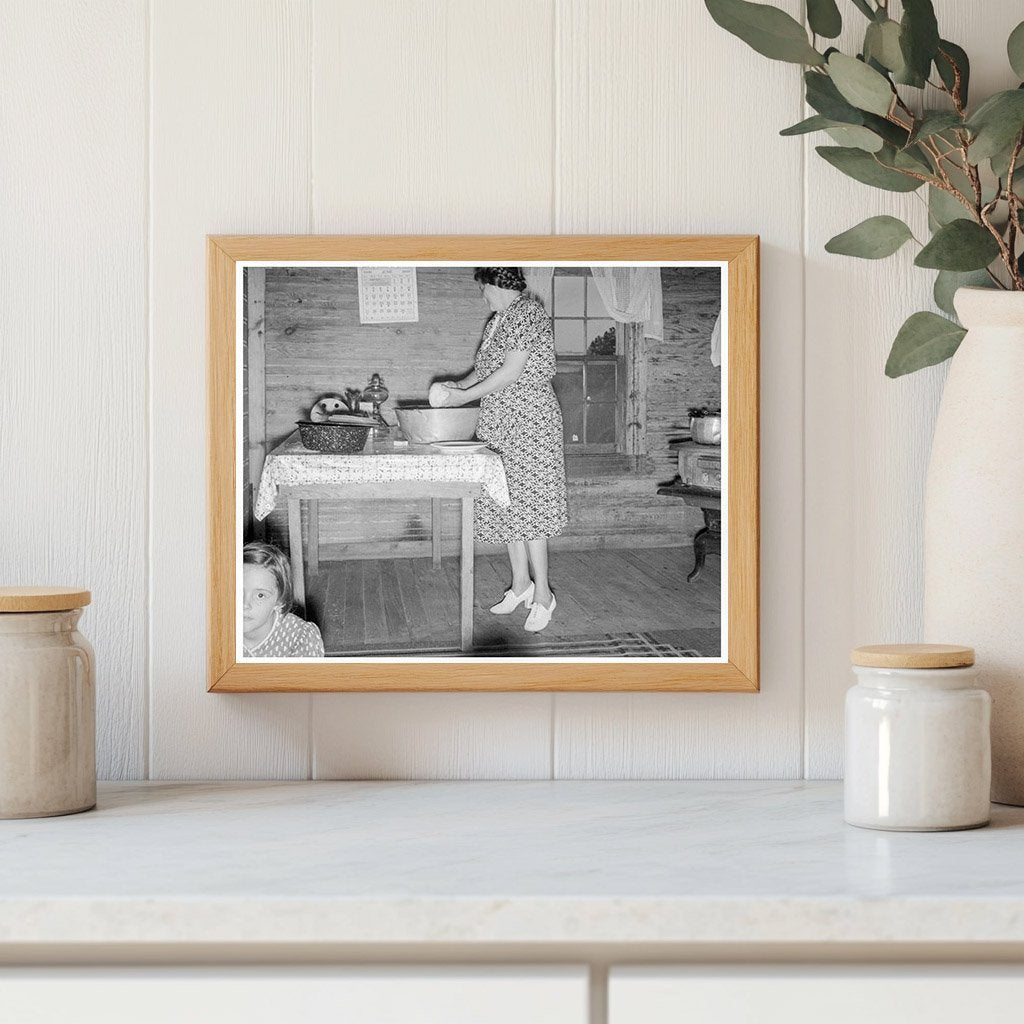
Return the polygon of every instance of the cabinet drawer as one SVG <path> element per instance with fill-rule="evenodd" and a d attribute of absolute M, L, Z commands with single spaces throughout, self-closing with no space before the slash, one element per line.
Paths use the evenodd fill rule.
<path fill-rule="evenodd" d="M 614 969 L 609 973 L 609 1024 L 780 1024 L 961 1024 L 965 1021 L 992 1022 L 1019 1020 L 1024 1006 L 1024 969 L 959 967 L 798 968 L 783 966 L 770 968 Z"/>
<path fill-rule="evenodd" d="M 408 968 L 162 968 L 34 968 L 0 969 L 0 1021 L 21 1024 L 176 1024 L 188 1021 L 215 1021 L 222 1024 L 447 1024 L 588 1024 L 588 978 L 586 968 Z"/>

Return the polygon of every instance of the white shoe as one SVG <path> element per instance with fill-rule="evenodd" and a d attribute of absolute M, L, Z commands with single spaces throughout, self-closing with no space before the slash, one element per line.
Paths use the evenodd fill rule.
<path fill-rule="evenodd" d="M 502 600 L 489 609 L 492 614 L 505 615 L 512 613 L 520 604 L 525 604 L 527 608 L 531 608 L 535 585 L 532 581 L 521 595 L 515 595 L 512 589 L 507 590 Z"/>
<path fill-rule="evenodd" d="M 544 629 L 549 623 L 551 619 L 557 603 L 553 594 L 550 606 L 546 608 L 538 602 L 532 603 L 530 612 L 524 625 L 524 630 L 532 632 L 538 632 Z"/>

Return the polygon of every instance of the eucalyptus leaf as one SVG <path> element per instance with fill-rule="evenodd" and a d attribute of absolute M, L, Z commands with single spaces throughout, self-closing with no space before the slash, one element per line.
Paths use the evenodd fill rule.
<path fill-rule="evenodd" d="M 940 40 L 939 51 L 934 58 L 935 66 L 944 85 L 952 93 L 955 87 L 955 77 L 954 66 L 959 70 L 961 78 L 960 95 L 962 105 L 966 108 L 969 98 L 970 70 L 970 61 L 965 51 L 959 45 L 945 40 Z"/>
<path fill-rule="evenodd" d="M 927 156 L 920 146 L 916 144 L 893 152 L 891 161 L 886 158 L 888 151 L 884 152 L 882 158 L 884 162 L 896 168 L 919 174 L 925 174 L 931 177 L 939 177 Z"/>
<path fill-rule="evenodd" d="M 923 311 L 914 314 L 903 324 L 892 346 L 885 368 L 886 375 L 895 378 L 945 361 L 953 355 L 966 334 L 965 330 L 944 317 L 929 311 Z"/>
<path fill-rule="evenodd" d="M 809 106 L 823 116 L 838 122 L 853 124 L 865 124 L 865 114 L 853 106 L 844 99 L 829 76 L 819 72 L 809 71 L 805 73 L 806 99 Z"/>
<path fill-rule="evenodd" d="M 807 0 L 807 19 L 813 33 L 828 38 L 836 38 L 842 31 L 842 18 L 835 0 Z"/>
<path fill-rule="evenodd" d="M 903 6 L 904 10 L 900 34 L 900 43 L 906 66 L 906 83 L 923 88 L 940 43 L 939 31 L 932 0 L 904 0 Z"/>
<path fill-rule="evenodd" d="M 966 172 L 957 165 L 946 163 L 945 168 L 950 184 L 973 203 L 975 198 L 972 184 Z M 982 202 L 986 203 L 995 196 L 995 184 L 982 184 Z"/>
<path fill-rule="evenodd" d="M 897 218 L 883 215 L 870 218 L 843 233 L 835 236 L 826 243 L 825 248 L 827 252 L 865 259 L 881 259 L 892 255 L 913 237 L 911 230 L 903 221 Z"/>
<path fill-rule="evenodd" d="M 1011 147 L 1024 129 L 1024 90 L 1017 89 L 1004 91 L 996 94 L 987 101 L 971 116 L 968 126 L 974 135 L 969 151 L 972 162 L 978 163 L 1002 153 Z"/>
<path fill-rule="evenodd" d="M 900 44 L 900 24 L 892 19 L 881 23 L 873 22 L 868 27 L 865 34 L 864 49 L 865 58 L 875 61 L 892 72 L 898 73 L 904 70 L 905 60 Z"/>
<path fill-rule="evenodd" d="M 1021 138 L 1021 134 L 1019 133 L 1010 139 L 1005 147 L 990 158 L 990 163 L 993 174 L 1000 179 L 1008 179 L 1010 163 L 1013 158 L 1016 147 Z M 1024 154 L 1018 154 L 1014 164 L 1014 178 L 1017 182 L 1022 179 L 1018 177 L 1024 169 Z"/>
<path fill-rule="evenodd" d="M 857 148 L 870 153 L 876 153 L 881 151 L 885 145 L 884 141 L 872 131 L 866 127 L 853 125 L 836 125 L 827 129 L 828 135 L 840 146 L 850 148 Z"/>
<path fill-rule="evenodd" d="M 970 215 L 966 208 L 954 197 L 944 190 L 929 185 L 928 190 L 928 202 L 930 217 L 930 224 L 942 226 L 959 219 L 970 219 Z"/>
<path fill-rule="evenodd" d="M 889 191 L 898 192 L 911 192 L 919 188 L 922 182 L 884 165 L 874 155 L 857 148 L 816 146 L 816 152 L 824 159 L 845 174 L 867 185 Z"/>
<path fill-rule="evenodd" d="M 894 94 L 888 79 L 862 61 L 837 52 L 831 55 L 828 62 L 829 74 L 839 92 L 845 100 L 855 107 L 883 117 L 887 116 L 894 101 Z"/>
<path fill-rule="evenodd" d="M 1018 78 L 1024 79 L 1024 21 L 1014 29 L 1009 38 L 1007 48 L 1010 65 Z"/>
<path fill-rule="evenodd" d="M 934 299 L 939 308 L 951 316 L 956 316 L 953 300 L 957 290 L 962 287 L 994 287 L 994 282 L 984 270 L 979 270 L 962 274 L 950 271 L 940 271 L 937 275 L 933 290 Z"/>
<path fill-rule="evenodd" d="M 787 137 L 797 136 L 827 129 L 837 123 L 830 119 L 819 115 L 815 115 L 798 123 L 780 131 L 779 135 Z"/>
<path fill-rule="evenodd" d="M 1000 256 L 999 245 L 994 236 L 986 228 L 972 220 L 956 219 L 939 229 L 928 243 L 918 254 L 915 260 L 917 266 L 938 270 L 967 271 L 983 269 Z"/>
<path fill-rule="evenodd" d="M 909 132 L 904 128 L 886 119 L 866 112 L 863 117 L 863 125 L 869 128 L 896 149 L 904 148 L 908 143 Z"/>
<path fill-rule="evenodd" d="M 938 135 L 954 127 L 962 125 L 961 117 L 954 111 L 925 111 L 925 115 L 920 121 L 916 122 L 908 140 L 908 145 L 914 143 L 920 139 Z"/>
<path fill-rule="evenodd" d="M 824 63 L 824 57 L 809 44 L 805 27 L 783 11 L 769 5 L 746 2 L 746 0 L 704 0 L 707 9 L 716 23 L 764 56 L 777 60 L 808 65 L 820 65 Z"/>

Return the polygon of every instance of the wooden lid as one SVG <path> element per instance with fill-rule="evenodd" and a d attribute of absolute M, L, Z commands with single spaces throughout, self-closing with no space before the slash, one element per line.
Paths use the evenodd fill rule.
<path fill-rule="evenodd" d="M 933 644 L 903 644 L 899 645 L 871 645 L 857 647 L 851 651 L 851 663 L 856 666 L 895 669 L 925 669 L 969 667 L 975 663 L 975 652 L 973 648 L 959 645 Z"/>
<path fill-rule="evenodd" d="M 79 608 L 88 605 L 91 601 L 90 591 L 69 587 L 0 587 L 0 613 L 63 611 Z"/>

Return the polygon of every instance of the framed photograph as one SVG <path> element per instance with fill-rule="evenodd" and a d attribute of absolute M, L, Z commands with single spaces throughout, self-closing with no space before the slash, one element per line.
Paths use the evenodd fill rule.
<path fill-rule="evenodd" d="M 759 250 L 756 236 L 212 236 L 208 238 L 210 509 L 209 688 L 216 691 L 474 690 L 753 691 L 758 688 L 759 631 Z"/>

